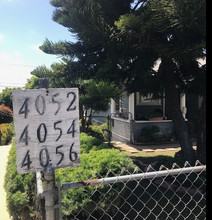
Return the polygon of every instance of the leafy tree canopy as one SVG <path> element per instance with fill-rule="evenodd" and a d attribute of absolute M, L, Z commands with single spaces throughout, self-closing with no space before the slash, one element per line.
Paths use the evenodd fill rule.
<path fill-rule="evenodd" d="M 74 34 L 78 40 L 76 43 L 70 42 L 62 42 L 54 43 L 47 39 L 41 47 L 44 52 L 64 56 L 67 60 L 64 71 L 73 78 L 79 78 L 88 79 L 92 78 L 99 79 L 105 79 L 116 82 L 122 82 L 130 92 L 139 91 L 147 93 L 163 94 L 163 86 L 164 79 L 159 76 L 153 68 L 157 61 L 163 57 L 173 59 L 176 64 L 177 82 L 183 89 L 197 76 L 201 75 L 199 69 L 197 58 L 205 57 L 205 0 L 173 0 L 169 1 L 163 0 L 159 1 L 155 0 L 149 1 L 147 0 L 143 1 L 139 0 L 135 1 L 129 0 L 120 1 L 106 0 L 101 1 L 99 0 L 81 1 L 73 0 L 66 1 L 60 0 L 52 0 L 51 3 L 56 9 L 53 15 L 53 20 L 67 28 L 70 32 Z"/>
<path fill-rule="evenodd" d="M 67 63 L 65 67 L 65 72 L 74 78 L 89 79 L 106 79 L 121 84 L 125 84 L 125 88 L 130 92 L 139 91 L 143 93 L 152 93 L 160 96 L 166 92 L 167 107 L 172 119 L 178 134 L 184 154 L 190 162 L 194 163 L 194 154 L 191 142 L 177 101 L 181 93 L 187 90 L 191 90 L 200 91 L 202 95 L 204 86 L 200 86 L 196 83 L 196 79 L 203 83 L 205 73 L 202 68 L 198 65 L 198 58 L 205 58 L 206 18 L 206 5 L 205 0 L 134 0 L 122 0 L 117 1 L 111 0 L 52 0 L 51 3 L 56 9 L 53 15 L 53 20 L 67 28 L 71 33 L 75 34 L 78 40 L 76 43 L 68 42 L 62 42 L 54 43 L 48 40 L 40 48 L 47 53 L 61 55 L 67 58 Z M 159 69 L 155 71 L 154 67 L 157 61 L 160 61 Z"/>
<path fill-rule="evenodd" d="M 6 87 L 8 88 L 3 89 L 1 93 L 0 94 L 0 105 L 3 104 L 11 109 L 13 109 L 12 100 L 12 91 L 16 89 L 22 89 L 20 88 L 10 88 Z"/>

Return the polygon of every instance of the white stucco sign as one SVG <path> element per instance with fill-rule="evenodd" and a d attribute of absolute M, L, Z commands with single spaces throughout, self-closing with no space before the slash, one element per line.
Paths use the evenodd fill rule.
<path fill-rule="evenodd" d="M 80 162 L 79 117 L 79 107 L 78 88 L 58 88 L 56 89 L 44 89 L 22 90 L 14 90 L 12 94 L 13 98 L 14 124 L 15 128 L 16 150 L 17 169 L 19 173 L 24 173 L 41 171 L 50 166 L 55 169 L 58 168 L 74 166 L 79 166 Z"/>

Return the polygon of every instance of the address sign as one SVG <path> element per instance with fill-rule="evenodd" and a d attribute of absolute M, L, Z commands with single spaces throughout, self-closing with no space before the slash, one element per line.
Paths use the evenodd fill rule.
<path fill-rule="evenodd" d="M 80 166 L 80 152 L 79 129 L 79 107 L 78 88 L 58 88 L 56 89 L 48 89 L 14 90 L 12 94 L 13 98 L 14 124 L 15 128 L 16 150 L 17 169 L 18 173 L 24 173 L 42 171 L 49 166 L 53 167 L 54 169 L 59 168 L 75 166 Z"/>

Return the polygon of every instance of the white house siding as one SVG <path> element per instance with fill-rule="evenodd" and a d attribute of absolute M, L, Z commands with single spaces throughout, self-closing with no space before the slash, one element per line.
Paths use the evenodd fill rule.
<path fill-rule="evenodd" d="M 130 142 L 130 124 L 129 120 L 122 119 L 118 118 L 113 118 L 111 119 L 112 127 L 112 140 L 117 140 L 125 142 Z"/>
<path fill-rule="evenodd" d="M 117 140 L 121 141 L 126 142 L 136 143 L 139 139 L 140 138 L 142 129 L 146 127 L 150 127 L 153 125 L 159 126 L 160 130 L 159 134 L 161 135 L 170 136 L 173 132 L 173 125 L 171 120 L 155 121 L 140 121 L 128 120 L 117 118 L 112 118 L 112 140 Z"/>

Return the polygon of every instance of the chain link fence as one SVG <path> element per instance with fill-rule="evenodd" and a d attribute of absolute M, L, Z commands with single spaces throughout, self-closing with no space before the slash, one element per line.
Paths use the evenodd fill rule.
<path fill-rule="evenodd" d="M 206 166 L 201 165 L 197 160 L 195 167 L 191 167 L 187 162 L 182 169 L 177 164 L 173 164 L 171 169 L 161 166 L 158 172 L 150 165 L 144 173 L 138 168 L 130 172 L 122 169 L 121 175 L 116 176 L 111 170 L 103 177 L 96 173 L 92 179 L 85 181 L 73 183 L 64 183 L 58 187 L 59 197 L 61 197 L 62 210 L 59 219 L 94 220 L 152 220 L 156 219 L 161 220 L 181 220 L 188 219 L 192 220 L 197 219 L 199 220 L 206 219 Z"/>

